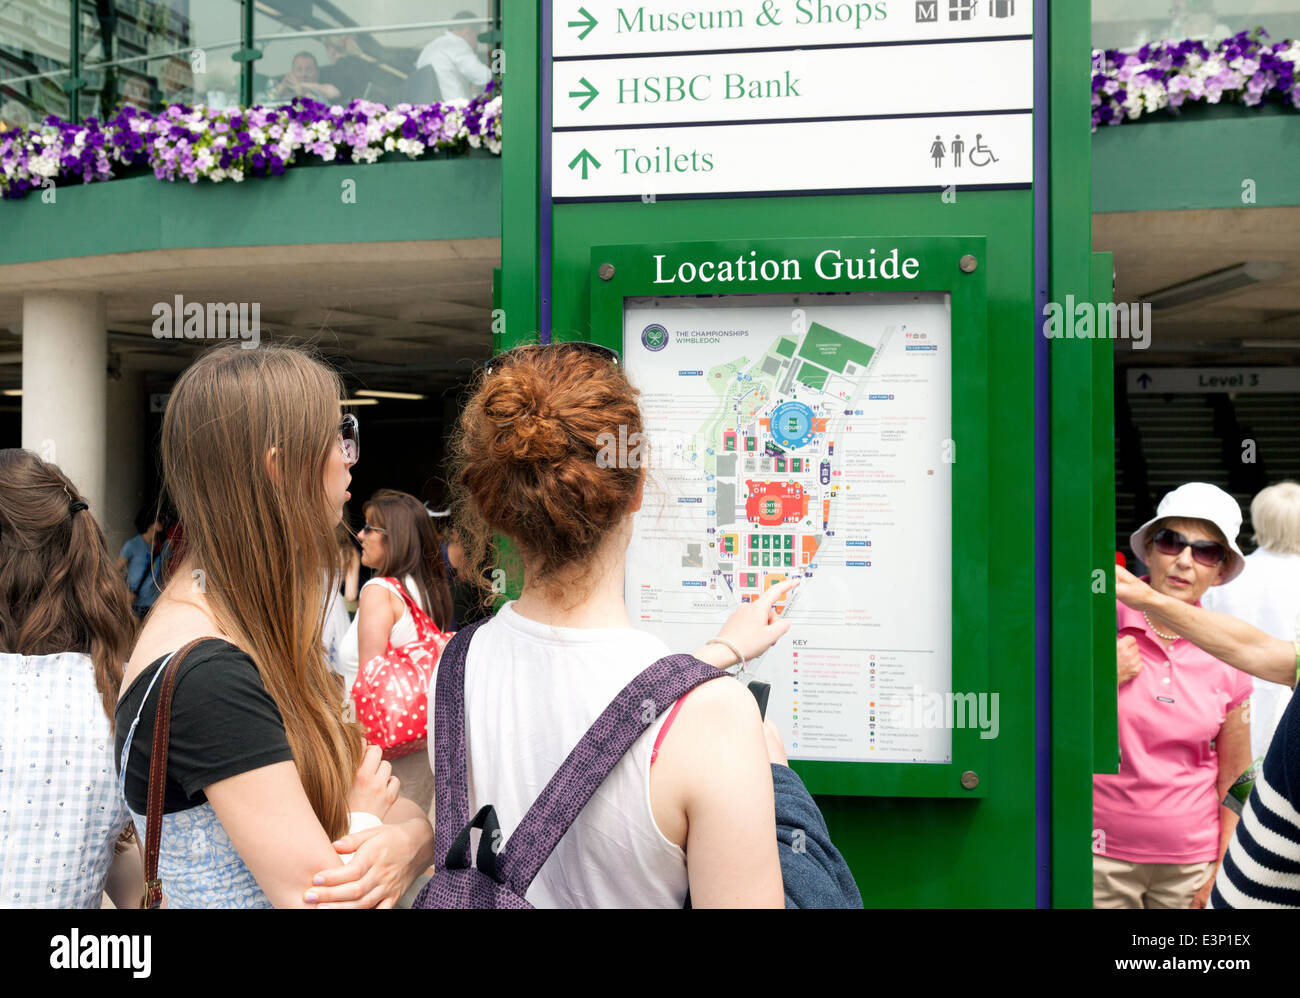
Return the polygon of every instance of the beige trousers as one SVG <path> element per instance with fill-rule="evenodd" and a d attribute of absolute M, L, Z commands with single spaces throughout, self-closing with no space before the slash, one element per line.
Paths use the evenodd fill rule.
<path fill-rule="evenodd" d="M 1215 864 L 1211 861 L 1186 864 L 1140 863 L 1093 854 L 1093 869 L 1094 909 L 1188 909 L 1196 893 L 1208 878 Z"/>

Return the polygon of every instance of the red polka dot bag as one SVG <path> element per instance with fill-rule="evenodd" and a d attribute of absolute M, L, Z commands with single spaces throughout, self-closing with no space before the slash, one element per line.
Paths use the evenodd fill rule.
<path fill-rule="evenodd" d="M 383 759 L 397 759 L 426 749 L 428 726 L 428 690 L 441 654 L 452 633 L 440 631 L 431 618 L 415 603 L 397 578 L 387 578 L 405 602 L 417 632 L 416 640 L 396 646 L 390 642 L 383 653 L 362 664 L 351 691 L 359 721 L 365 729 L 367 741 L 383 748 Z"/>

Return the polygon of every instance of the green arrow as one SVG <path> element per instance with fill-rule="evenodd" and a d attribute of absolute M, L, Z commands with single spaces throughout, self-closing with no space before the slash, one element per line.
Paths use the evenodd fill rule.
<path fill-rule="evenodd" d="M 586 109 L 598 95 L 597 89 L 585 77 L 581 77 L 579 83 L 588 89 L 569 92 L 568 97 L 584 97 L 588 98 L 578 107 L 580 111 Z"/>
<path fill-rule="evenodd" d="M 567 26 L 574 27 L 580 27 L 585 25 L 585 29 L 578 36 L 579 40 L 583 40 L 594 28 L 598 23 L 594 16 L 589 13 L 584 7 L 580 7 L 577 12 L 587 20 L 569 21 Z"/>
<path fill-rule="evenodd" d="M 568 164 L 568 168 L 572 170 L 580 163 L 582 164 L 582 180 L 588 179 L 588 165 L 598 169 L 602 166 L 585 148 Z"/>

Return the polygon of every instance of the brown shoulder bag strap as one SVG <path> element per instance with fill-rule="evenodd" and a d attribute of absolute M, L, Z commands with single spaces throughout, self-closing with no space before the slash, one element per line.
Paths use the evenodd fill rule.
<path fill-rule="evenodd" d="M 146 819 L 145 866 L 145 896 L 143 907 L 149 909 L 158 908 L 162 901 L 162 885 L 158 873 L 158 864 L 165 793 L 165 780 L 167 763 L 172 699 L 177 672 L 189 652 L 206 638 L 196 638 L 183 646 L 171 656 L 163 674 L 155 717 L 149 775 Z"/>

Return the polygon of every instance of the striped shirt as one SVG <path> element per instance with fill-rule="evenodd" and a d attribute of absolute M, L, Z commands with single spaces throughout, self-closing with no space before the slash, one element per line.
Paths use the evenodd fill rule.
<path fill-rule="evenodd" d="M 1300 696 L 1293 696 L 1277 728 L 1265 758 L 1261 775 L 1257 780 L 1218 873 L 1208 907 L 1215 908 L 1300 908 Z"/>

